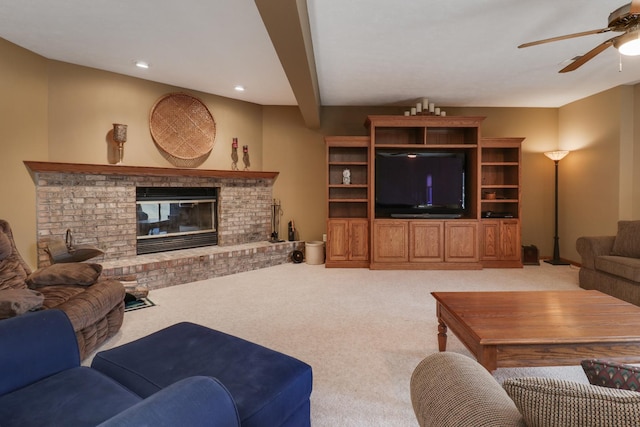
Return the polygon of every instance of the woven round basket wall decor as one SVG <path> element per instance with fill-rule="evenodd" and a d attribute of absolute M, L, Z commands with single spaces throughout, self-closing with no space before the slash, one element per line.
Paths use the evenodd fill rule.
<path fill-rule="evenodd" d="M 184 93 L 170 93 L 160 98 L 153 106 L 150 115 L 150 130 L 152 138 L 165 158 L 170 161 L 173 165 L 181 167 L 195 167 L 204 162 L 213 148 L 216 132 L 216 125 L 213 117 L 206 106 L 199 99 Z"/>

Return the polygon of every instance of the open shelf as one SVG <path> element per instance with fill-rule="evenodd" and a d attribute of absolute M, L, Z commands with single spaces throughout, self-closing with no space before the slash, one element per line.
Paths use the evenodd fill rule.
<path fill-rule="evenodd" d="M 427 145 L 458 145 L 477 144 L 478 140 L 478 127 L 440 127 L 438 128 L 427 128 L 427 132 L 426 141 Z"/>
<path fill-rule="evenodd" d="M 490 212 L 497 217 L 520 218 L 520 169 L 521 145 L 523 138 L 484 138 L 481 143 L 480 165 L 481 169 L 481 209 L 482 217 L 486 218 L 486 213 Z"/>
<path fill-rule="evenodd" d="M 354 185 L 361 185 L 367 186 L 368 174 L 368 166 L 360 164 L 332 164 L 329 165 L 329 181 L 328 185 L 343 185 L 347 188 Z M 351 184 L 343 184 L 343 173 L 345 169 L 349 169 L 350 173 Z"/>
<path fill-rule="evenodd" d="M 363 150 L 362 147 L 337 147 L 333 146 L 331 150 L 329 164 L 362 164 L 366 165 L 368 163 L 367 154 L 367 150 Z"/>
<path fill-rule="evenodd" d="M 329 218 L 367 218 L 369 203 L 369 137 L 326 137 L 327 149 L 327 202 Z M 346 184 L 343 180 L 345 170 L 349 170 L 350 182 Z"/>
<path fill-rule="evenodd" d="M 471 145 L 477 146 L 478 140 L 478 129 L 474 127 L 468 128 L 441 128 L 409 127 L 397 128 L 375 127 L 375 143 L 376 147 L 387 146 L 412 146 L 419 145 L 432 147 L 435 146 L 446 146 L 444 147 L 459 146 L 467 147 Z"/>
<path fill-rule="evenodd" d="M 376 145 L 380 144 L 387 145 L 425 145 L 425 128 L 421 127 L 411 128 L 394 128 L 380 127 L 375 129 L 375 137 Z"/>
<path fill-rule="evenodd" d="M 368 186 L 364 185 L 329 185 L 329 202 L 341 202 L 347 200 L 362 202 L 368 202 Z"/>

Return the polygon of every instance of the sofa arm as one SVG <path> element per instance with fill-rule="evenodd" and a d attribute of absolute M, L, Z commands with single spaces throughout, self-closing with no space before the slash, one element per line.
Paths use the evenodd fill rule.
<path fill-rule="evenodd" d="M 576 249 L 581 257 L 581 266 L 585 268 L 595 269 L 595 259 L 599 256 L 610 255 L 615 241 L 615 236 L 588 236 L 586 237 L 579 237 L 576 241 Z"/>
<path fill-rule="evenodd" d="M 448 427 L 471 426 L 478 427 L 503 426 L 525 427 L 523 418 L 513 402 L 500 385 L 484 367 L 472 359 L 463 355 L 451 352 L 439 352 L 431 355 L 422 360 L 414 370 L 411 380 L 411 400 L 420 427 Z"/>
<path fill-rule="evenodd" d="M 0 395 L 4 394 L 33 383 L 41 379 L 57 373 L 80 365 L 79 353 L 75 334 L 72 326 L 66 314 L 59 310 L 42 310 L 0 321 Z"/>
<path fill-rule="evenodd" d="M 79 331 L 92 325 L 95 324 L 96 320 L 104 318 L 114 307 L 123 302 L 126 294 L 124 286 L 121 282 L 114 280 L 100 280 L 92 285 L 84 288 L 84 292 L 56 306 L 56 308 L 64 311 L 70 319 L 75 331 Z M 47 298 L 50 294 L 48 289 L 39 288 L 45 296 L 45 306 L 47 303 Z M 52 294 L 54 295 L 59 290 L 53 289 Z"/>
<path fill-rule="evenodd" d="M 239 427 L 240 423 L 235 404 L 230 394 L 224 386 L 215 378 L 200 376 L 194 376 L 179 381 L 163 389 L 119 414 L 100 424 L 99 427 L 139 427 L 143 426 L 164 427 L 182 426 L 199 427 Z"/>

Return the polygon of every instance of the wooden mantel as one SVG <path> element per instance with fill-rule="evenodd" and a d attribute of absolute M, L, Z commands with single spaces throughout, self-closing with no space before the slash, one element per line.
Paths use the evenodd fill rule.
<path fill-rule="evenodd" d="M 122 165 L 107 165 L 70 163 L 35 161 L 24 161 L 24 164 L 33 172 L 75 173 L 82 174 L 95 174 L 116 175 L 139 176 L 182 176 L 215 178 L 262 179 L 274 179 L 278 176 L 279 172 L 236 170 L 218 170 L 154 167 Z"/>

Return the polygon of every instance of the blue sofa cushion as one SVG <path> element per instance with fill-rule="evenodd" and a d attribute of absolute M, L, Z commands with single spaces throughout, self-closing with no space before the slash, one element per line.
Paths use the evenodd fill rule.
<path fill-rule="evenodd" d="M 72 325 L 66 314 L 59 310 L 43 310 L 0 321 L 0 342 L 3 346 L 0 350 L 0 396 L 61 371 L 80 366 L 80 360 L 77 341 Z"/>
<path fill-rule="evenodd" d="M 141 396 L 146 397 L 179 380 L 191 376 L 208 376 L 216 378 L 228 389 L 236 403 L 242 426 L 247 427 L 263 426 L 272 427 L 284 425 L 299 410 L 305 411 L 306 422 L 300 426 L 309 425 L 308 403 L 312 388 L 312 371 L 310 366 L 292 357 L 230 335 L 188 322 L 183 322 L 114 349 L 98 353 L 93 360 L 92 367 L 113 378 Z"/>
<path fill-rule="evenodd" d="M 79 427 L 84 426 L 95 426 L 141 401 L 141 398 L 113 380 L 88 367 L 76 367 L 55 374 L 8 394 L 0 396 L 0 422 L 2 427 L 51 426 Z"/>
<path fill-rule="evenodd" d="M 99 427 L 182 426 L 210 426 L 214 425 L 218 427 L 238 427 L 240 423 L 233 399 L 229 393 L 218 380 L 208 377 L 190 377 L 173 384 L 99 425 Z"/>

